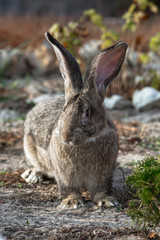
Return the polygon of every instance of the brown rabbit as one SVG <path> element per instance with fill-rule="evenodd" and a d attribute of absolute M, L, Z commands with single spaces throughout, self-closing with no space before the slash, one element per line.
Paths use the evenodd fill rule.
<path fill-rule="evenodd" d="M 26 158 L 32 167 L 24 172 L 21 177 L 30 183 L 35 183 L 42 180 L 43 175 L 55 178 L 63 198 L 61 207 L 76 207 L 83 204 L 81 196 L 82 189 L 86 189 L 90 192 L 92 200 L 99 205 L 112 206 L 116 204 L 116 200 L 107 194 L 107 185 L 111 177 L 115 167 L 118 150 L 118 137 L 114 125 L 109 117 L 106 113 L 103 103 L 106 88 L 117 75 L 120 70 L 125 57 L 127 47 L 127 43 L 121 42 L 103 51 L 93 59 L 85 79 L 83 81 L 78 64 L 72 55 L 57 41 L 47 32 L 46 37 L 53 47 L 59 62 L 61 73 L 64 79 L 65 91 L 65 95 L 50 98 L 36 105 L 28 114 L 25 123 L 24 148 Z"/>

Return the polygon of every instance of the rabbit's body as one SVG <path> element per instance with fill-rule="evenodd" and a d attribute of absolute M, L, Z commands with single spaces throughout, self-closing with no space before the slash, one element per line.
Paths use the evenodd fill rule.
<path fill-rule="evenodd" d="M 37 172 L 41 172 L 50 177 L 55 177 L 61 188 L 61 182 L 63 182 L 65 187 L 69 187 L 73 186 L 80 191 L 82 188 L 86 188 L 87 190 L 92 191 L 98 186 L 106 185 L 112 174 L 112 172 L 115 166 L 118 148 L 118 139 L 114 125 L 107 114 L 102 130 L 95 136 L 86 139 L 86 143 L 77 147 L 65 144 L 61 142 L 58 126 L 58 120 L 65 102 L 64 95 L 63 96 L 50 98 L 36 105 L 29 113 L 25 122 L 24 150 L 30 164 L 36 168 Z M 33 158 L 33 154 L 38 157 Z"/>
<path fill-rule="evenodd" d="M 36 182 L 41 179 L 43 174 L 55 178 L 58 184 L 62 197 L 65 197 L 62 203 L 63 207 L 70 205 L 77 206 L 81 201 L 81 191 L 83 188 L 90 191 L 92 200 L 99 205 L 103 203 L 107 206 L 113 205 L 114 199 L 106 194 L 107 186 L 115 167 L 118 150 L 118 137 L 113 123 L 107 114 L 103 105 L 104 92 L 104 88 L 101 82 L 106 74 L 100 68 L 100 78 L 97 79 L 97 88 L 93 81 L 94 77 L 93 74 L 99 66 L 93 66 L 89 71 L 86 82 L 82 82 L 77 66 L 77 70 L 69 68 L 75 64 L 71 58 L 71 65 L 66 67 L 67 59 L 71 57 L 67 51 L 49 35 L 46 35 L 52 43 L 56 44 L 55 49 L 58 59 L 60 59 L 61 72 L 65 80 L 65 96 L 60 96 L 48 99 L 35 106 L 28 114 L 25 124 L 24 147 L 25 154 L 28 161 L 33 167 L 25 171 L 21 176 L 28 182 Z M 113 73 L 114 77 L 118 73 L 124 58 L 126 47 L 123 42 L 123 45 L 114 49 L 116 56 L 120 62 Z M 70 76 L 71 71 L 78 76 L 76 78 Z M 113 64 L 115 60 L 110 57 L 109 63 Z M 102 56 L 105 64 L 104 52 Z M 109 77 L 109 82 L 111 81 L 111 77 Z M 97 64 L 99 64 L 101 57 Z"/>

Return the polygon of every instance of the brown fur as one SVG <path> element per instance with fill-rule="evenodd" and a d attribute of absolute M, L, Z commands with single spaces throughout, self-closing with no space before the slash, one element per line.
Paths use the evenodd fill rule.
<path fill-rule="evenodd" d="M 112 206 L 116 201 L 111 197 L 106 194 L 107 190 L 107 185 L 111 177 L 115 167 L 118 150 L 118 137 L 114 125 L 107 114 L 103 105 L 103 92 L 104 86 L 102 80 L 104 73 L 96 82 L 94 79 L 99 73 L 93 74 L 93 70 L 100 69 L 101 72 L 101 65 L 97 62 L 103 62 L 103 58 L 110 57 L 114 65 L 113 57 L 111 55 L 111 49 L 109 49 L 109 56 L 107 50 L 101 55 L 93 61 L 92 75 L 93 81 L 91 85 L 91 76 L 88 77 L 82 87 L 82 83 L 78 71 L 78 76 L 80 83 L 77 87 L 75 80 L 76 76 L 72 77 L 73 72 L 71 68 L 75 60 L 59 43 L 48 35 L 51 43 L 56 45 L 56 52 L 58 56 L 65 81 L 65 95 L 67 91 L 67 95 L 48 99 L 40 103 L 29 112 L 25 124 L 24 149 L 27 160 L 31 164 L 33 168 L 24 172 L 21 176 L 28 182 L 36 182 L 40 179 L 40 173 L 55 178 L 63 198 L 62 207 L 67 207 L 70 205 L 74 207 L 82 203 L 81 194 L 82 189 L 89 190 L 93 201 L 100 205 Z M 115 77 L 115 72 L 119 70 L 124 58 L 126 47 L 123 42 L 123 46 L 116 45 L 112 50 L 116 55 L 118 63 L 113 69 L 113 77 Z M 68 93 L 68 86 L 72 86 Z M 109 76 L 110 83 L 112 76 Z M 100 83 L 100 87 L 95 85 Z M 105 86 L 108 84 L 105 81 Z"/>

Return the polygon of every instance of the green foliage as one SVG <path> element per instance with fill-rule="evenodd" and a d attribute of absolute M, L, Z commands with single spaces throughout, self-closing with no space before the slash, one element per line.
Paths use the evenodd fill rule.
<path fill-rule="evenodd" d="M 49 31 L 55 38 L 59 41 L 74 55 L 75 55 L 75 48 L 80 45 L 81 45 L 81 42 L 79 38 L 78 33 L 76 30 L 78 26 L 78 23 L 76 22 L 68 22 L 67 24 L 63 26 L 58 23 L 53 24 L 50 28 Z"/>
<path fill-rule="evenodd" d="M 149 48 L 154 52 L 156 52 L 160 54 L 160 33 L 157 33 L 157 34 L 153 36 L 150 40 L 149 44 Z"/>
<path fill-rule="evenodd" d="M 26 221 L 27 226 L 30 227 L 30 223 L 28 219 Z"/>
<path fill-rule="evenodd" d="M 119 40 L 119 35 L 115 32 L 111 30 L 106 30 L 106 32 L 105 30 L 103 34 L 102 32 L 101 39 L 102 40 L 101 49 L 109 48 L 108 47 L 110 46 L 115 42 Z"/>
<path fill-rule="evenodd" d="M 156 4 L 155 5 L 152 1 L 146 0 L 132 0 L 132 3 L 125 14 L 121 17 L 125 20 L 125 22 L 122 29 L 124 31 L 128 30 L 132 32 L 135 32 L 138 26 L 143 20 L 147 18 L 147 13 L 145 12 L 149 9 L 154 14 L 158 12 L 158 8 Z"/>
<path fill-rule="evenodd" d="M 4 180 L 3 182 L 2 180 L 0 183 L 0 186 L 4 186 L 5 184 Z"/>
<path fill-rule="evenodd" d="M 125 21 L 125 22 L 122 28 L 123 31 L 130 30 L 128 31 L 134 32 L 137 30 L 138 26 L 142 24 L 143 20 L 146 20 L 144 19 L 148 18 L 148 9 L 151 13 L 155 14 L 159 11 L 158 7 L 153 1 L 147 0 L 132 0 L 132 4 L 129 7 L 127 11 L 122 17 Z M 157 33 L 155 36 L 151 37 L 150 41 L 148 46 L 150 50 L 159 54 L 160 54 L 160 33 Z M 160 86 L 158 74 L 153 70 L 151 68 L 150 72 L 152 80 L 151 82 L 151 86 L 157 89 L 160 89 Z M 148 64 L 151 59 L 150 55 L 147 53 L 142 53 L 139 57 L 140 62 L 144 65 Z M 133 36 L 132 43 L 135 44 L 136 39 L 134 35 Z"/>
<path fill-rule="evenodd" d="M 131 217 L 138 225 L 138 226 L 143 228 L 150 227 L 154 229 L 160 224 L 160 157 L 156 158 L 151 156 L 151 157 L 146 158 L 142 161 L 139 161 L 136 166 L 132 175 L 128 177 L 127 182 L 130 185 L 136 190 L 136 195 L 135 193 L 136 200 L 134 200 L 130 201 L 129 206 L 129 210 L 128 212 Z"/>
<path fill-rule="evenodd" d="M 22 184 L 20 183 L 18 184 L 17 185 L 18 188 L 22 188 Z"/>
<path fill-rule="evenodd" d="M 156 70 L 150 70 L 150 74 L 152 78 L 151 83 L 150 85 L 156 89 L 158 89 L 159 91 L 160 87 L 160 82 L 159 75 L 158 75 Z"/>
<path fill-rule="evenodd" d="M 146 53 L 141 53 L 139 57 L 140 61 L 144 64 L 147 64 L 151 59 L 151 57 Z"/>
<path fill-rule="evenodd" d="M 103 19 L 102 15 L 98 14 L 94 9 L 88 9 L 90 10 L 85 10 L 82 15 L 77 22 L 69 22 L 65 25 L 62 25 L 58 23 L 55 23 L 50 27 L 49 32 L 69 50 L 78 60 L 79 58 L 77 55 L 77 48 L 81 46 L 83 42 L 82 41 L 83 37 L 89 36 L 89 31 L 88 29 L 84 27 L 86 22 L 90 22 L 90 23 L 95 31 L 99 31 L 100 33 L 100 38 L 102 42 L 101 46 L 101 49 L 107 48 L 107 47 L 111 46 L 114 42 L 118 40 L 119 38 L 118 34 L 113 31 L 107 29 L 103 21 Z"/>
<path fill-rule="evenodd" d="M 102 15 L 98 14 L 95 10 L 96 9 L 88 9 L 90 10 L 86 10 L 83 12 L 83 16 L 81 18 L 82 22 L 85 18 L 86 17 L 88 17 L 91 22 L 102 30 L 105 30 L 105 26 L 103 22 Z"/>
<path fill-rule="evenodd" d="M 146 140 L 146 138 L 144 142 L 143 140 L 141 144 L 140 142 L 140 146 L 144 148 L 149 149 L 156 151 L 160 151 L 160 137 L 158 138 L 150 138 Z"/>
<path fill-rule="evenodd" d="M 90 10 L 86 10 L 83 12 L 83 16 L 81 17 L 81 21 L 84 21 L 86 18 L 87 17 L 90 22 L 101 32 L 100 38 L 102 42 L 101 46 L 100 46 L 102 50 L 109 47 L 110 46 L 114 43 L 119 40 L 119 36 L 115 31 L 107 29 L 106 25 L 104 24 L 102 16 L 99 14 L 93 9 L 88 9 Z"/>

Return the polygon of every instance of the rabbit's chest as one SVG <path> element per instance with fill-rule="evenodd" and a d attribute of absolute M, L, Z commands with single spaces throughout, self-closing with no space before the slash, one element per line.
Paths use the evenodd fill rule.
<path fill-rule="evenodd" d="M 77 147 L 65 145 L 60 142 L 59 138 L 56 134 L 52 139 L 51 155 L 53 156 L 53 165 L 55 165 L 55 168 L 59 168 L 63 171 L 69 173 L 74 172 L 75 175 L 84 176 L 91 176 L 96 174 L 100 174 L 102 175 L 111 170 L 115 164 L 116 158 L 117 157 L 118 145 L 115 135 L 107 137 L 105 136 L 102 138 L 97 139 L 93 139 L 85 144 L 81 146 Z"/>

